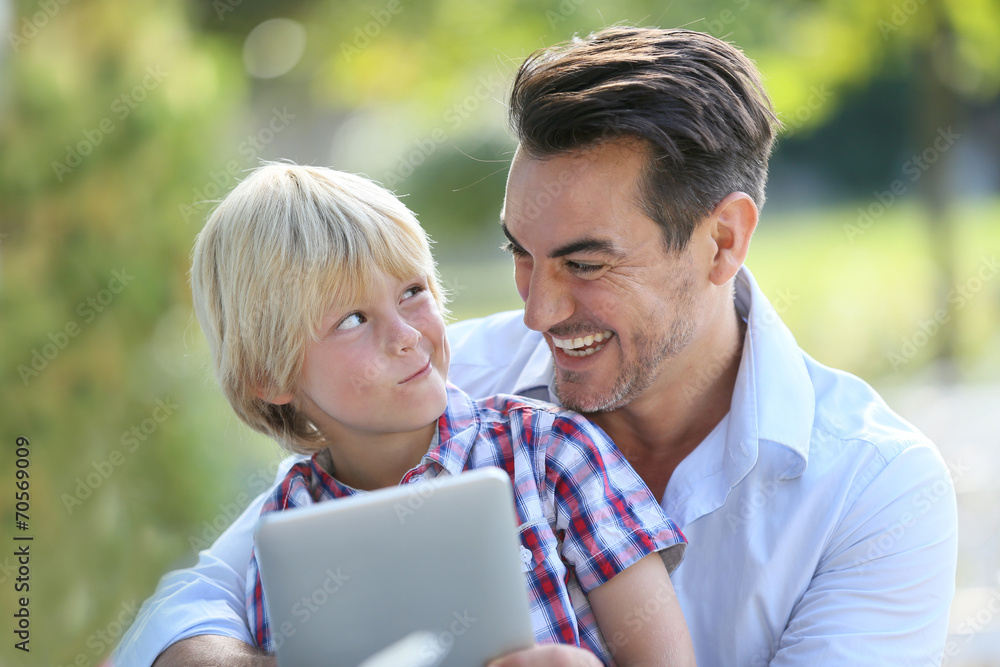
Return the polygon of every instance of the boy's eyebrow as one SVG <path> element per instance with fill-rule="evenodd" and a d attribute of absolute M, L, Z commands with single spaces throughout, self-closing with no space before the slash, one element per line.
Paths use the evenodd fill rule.
<path fill-rule="evenodd" d="M 591 237 L 584 237 L 561 246 L 550 252 L 548 256 L 553 259 L 579 253 L 601 253 L 621 258 L 625 253 L 610 240 Z M 501 228 L 504 234 L 514 248 L 523 248 L 511 234 L 505 223 L 501 220 Z"/>
<path fill-rule="evenodd" d="M 358 305 L 355 298 L 348 301 L 335 301 L 329 304 L 320 320 L 319 326 L 321 331 L 327 331 L 340 322 L 345 317 L 356 309 Z"/>
<path fill-rule="evenodd" d="M 323 316 L 319 323 L 319 328 L 318 333 L 325 334 L 329 333 L 340 321 L 343 316 L 338 312 L 335 313 L 331 307 Z"/>

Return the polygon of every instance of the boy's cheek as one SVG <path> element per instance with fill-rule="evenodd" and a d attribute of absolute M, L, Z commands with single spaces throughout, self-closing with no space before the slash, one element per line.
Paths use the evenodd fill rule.
<path fill-rule="evenodd" d="M 351 373 L 351 379 L 352 385 L 355 390 L 362 389 L 369 386 L 378 380 L 386 371 L 388 363 L 383 357 L 375 357 L 364 364 L 362 368 L 355 370 Z"/>

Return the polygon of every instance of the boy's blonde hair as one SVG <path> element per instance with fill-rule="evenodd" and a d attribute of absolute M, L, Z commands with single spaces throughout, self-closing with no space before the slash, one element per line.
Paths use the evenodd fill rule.
<path fill-rule="evenodd" d="M 406 207 L 393 194 L 365 178 L 325 168 L 268 162 L 252 172 L 220 203 L 197 238 L 193 253 L 191 280 L 195 313 L 207 338 L 219 384 L 238 416 L 249 426 L 272 437 L 292 452 L 313 453 L 322 447 L 320 435 L 312 423 L 296 408 L 297 400 L 279 406 L 259 397 L 295 393 L 309 338 L 315 339 L 323 316 L 333 304 L 351 305 L 368 296 L 375 283 L 372 277 L 380 271 L 403 281 L 424 275 L 443 315 L 446 304 L 425 231 Z"/>

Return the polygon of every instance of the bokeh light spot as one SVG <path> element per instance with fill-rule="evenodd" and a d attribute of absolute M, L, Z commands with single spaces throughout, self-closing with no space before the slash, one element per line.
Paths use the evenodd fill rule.
<path fill-rule="evenodd" d="M 304 53 L 306 42 L 306 30 L 299 22 L 289 19 L 280 18 L 265 21 L 256 26 L 247 36 L 243 48 L 243 58 L 246 71 L 253 77 L 263 79 L 279 77 L 290 71 L 299 61 Z"/>

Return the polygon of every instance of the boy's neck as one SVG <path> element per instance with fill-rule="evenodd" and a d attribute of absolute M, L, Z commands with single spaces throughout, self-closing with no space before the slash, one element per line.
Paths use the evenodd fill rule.
<path fill-rule="evenodd" d="M 334 443 L 328 446 L 333 469 L 327 471 L 340 482 L 357 489 L 369 491 L 398 485 L 406 473 L 417 465 L 428 450 L 433 439 L 437 425 L 436 421 L 419 430 L 402 433 L 356 434 L 351 437 L 339 436 Z"/>

